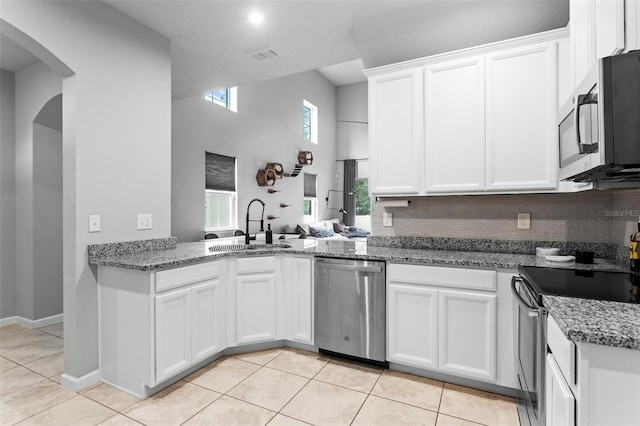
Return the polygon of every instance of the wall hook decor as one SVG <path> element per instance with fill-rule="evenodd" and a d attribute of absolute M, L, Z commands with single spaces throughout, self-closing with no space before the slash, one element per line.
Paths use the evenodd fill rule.
<path fill-rule="evenodd" d="M 287 207 L 291 206 L 290 204 L 284 203 L 280 203 L 280 207 L 284 208 Z"/>
<path fill-rule="evenodd" d="M 273 215 L 269 214 L 270 215 L 267 215 L 266 219 L 269 220 L 273 220 L 279 218 Z"/>
<path fill-rule="evenodd" d="M 268 193 L 272 194 L 271 193 L 281 192 L 282 191 L 272 188 L 268 188 Z"/>
<path fill-rule="evenodd" d="M 276 176 L 275 171 L 271 169 L 261 169 L 257 171 L 256 179 L 259 186 L 272 186 L 275 184 Z"/>
<path fill-rule="evenodd" d="M 281 163 L 275 162 L 271 162 L 273 163 L 267 163 L 265 170 L 273 170 L 275 174 L 277 179 L 283 178 L 284 174 L 284 169 Z"/>
<path fill-rule="evenodd" d="M 302 165 L 298 164 L 296 164 L 295 166 L 294 164 L 293 171 L 292 169 L 291 173 L 285 173 L 284 176 L 289 177 L 295 177 L 300 174 L 300 173 L 302 169 Z"/>
<path fill-rule="evenodd" d="M 313 155 L 311 151 L 300 151 L 298 155 L 298 163 L 301 165 L 311 165 L 313 162 Z"/>

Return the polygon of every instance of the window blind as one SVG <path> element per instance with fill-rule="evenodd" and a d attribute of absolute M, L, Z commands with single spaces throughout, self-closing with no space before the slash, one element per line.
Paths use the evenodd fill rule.
<path fill-rule="evenodd" d="M 235 192 L 236 190 L 236 158 L 207 152 L 205 152 L 205 185 L 208 190 L 228 191 Z"/>
<path fill-rule="evenodd" d="M 313 198 L 317 197 L 316 192 L 316 175 L 312 174 L 304 173 L 304 197 L 313 197 Z"/>

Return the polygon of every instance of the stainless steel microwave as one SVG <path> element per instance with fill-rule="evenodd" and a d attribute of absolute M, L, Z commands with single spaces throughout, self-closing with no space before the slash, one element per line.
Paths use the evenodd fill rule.
<path fill-rule="evenodd" d="M 640 51 L 634 51 L 629 53 L 602 58 L 578 86 L 572 97 L 559 111 L 559 141 L 560 179 L 578 182 L 608 182 L 625 181 L 640 182 Z"/>

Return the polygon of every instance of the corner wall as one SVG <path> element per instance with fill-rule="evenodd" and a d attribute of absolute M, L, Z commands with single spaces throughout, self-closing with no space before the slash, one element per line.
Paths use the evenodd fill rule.
<path fill-rule="evenodd" d="M 36 136 L 35 128 L 40 130 L 44 127 L 34 123 L 36 117 L 48 101 L 62 92 L 62 79 L 41 61 L 19 70 L 15 74 L 15 96 L 16 102 L 15 119 L 16 127 L 15 131 L 16 219 L 16 315 L 31 320 L 39 319 L 34 310 L 34 302 L 36 295 L 36 273 L 46 276 L 46 271 L 41 270 L 50 262 L 39 262 L 35 255 L 35 251 L 38 244 L 38 233 L 34 230 L 38 223 L 35 216 L 38 211 L 36 205 L 42 206 L 37 199 L 35 188 L 36 163 L 35 142 L 38 136 L 43 136 L 47 134 L 46 130 Z M 44 167 L 46 158 L 37 164 Z M 60 157 L 58 167 L 62 168 L 62 161 Z M 63 218 L 56 224 L 59 228 Z M 62 298 L 62 287 L 58 289 Z M 56 314 L 62 313 L 62 306 Z M 62 258 L 60 258 L 60 269 L 62 266 Z M 60 203 L 62 200 L 62 193 L 60 193 Z"/>
<path fill-rule="evenodd" d="M 0 69 L 0 184 L 0 319 L 16 316 L 16 271 L 15 266 L 16 258 L 15 254 L 16 232 L 15 199 L 15 78 L 14 73 Z"/>
<path fill-rule="evenodd" d="M 268 187 L 258 187 L 255 177 L 258 170 L 264 168 L 267 162 L 281 162 L 286 172 L 291 172 L 300 150 L 311 150 L 314 156 L 313 165 L 303 167 L 303 172 L 317 174 L 317 191 L 320 220 L 335 217 L 335 211 L 326 209 L 325 197 L 328 189 L 335 189 L 336 157 L 335 88 L 315 70 L 289 76 L 238 87 L 238 112 L 234 113 L 204 100 L 205 95 L 174 101 L 172 107 L 172 232 L 180 241 L 196 241 L 203 238 L 204 231 L 205 151 L 237 157 L 238 227 L 244 230 L 247 205 L 254 197 L 266 202 L 265 215 L 275 215 L 277 220 L 265 221 L 265 228 L 270 223 L 274 232 L 280 232 L 285 225 L 301 223 L 303 216 L 303 176 L 285 177 L 276 181 L 274 188 L 281 192 L 268 194 Z M 313 144 L 302 140 L 302 110 L 303 98 L 319 108 L 319 144 Z M 259 214 L 260 208 L 252 206 L 252 218 Z M 257 225 L 253 222 L 250 233 L 255 233 Z M 281 208 L 280 203 L 290 204 L 290 207 Z"/>
<path fill-rule="evenodd" d="M 62 383 L 74 389 L 91 384 L 98 366 L 98 337 L 97 270 L 87 264 L 87 244 L 169 237 L 170 233 L 171 212 L 171 60 L 169 40 L 101 2 L 3 2 L 0 11 L 3 26 L 11 30 L 12 39 L 35 53 L 52 68 L 63 72 L 63 142 L 64 316 L 65 372 Z M 136 231 L 136 217 L 137 213 L 152 213 L 153 230 Z M 88 233 L 88 214 L 101 214 L 103 230 L 99 233 Z"/>

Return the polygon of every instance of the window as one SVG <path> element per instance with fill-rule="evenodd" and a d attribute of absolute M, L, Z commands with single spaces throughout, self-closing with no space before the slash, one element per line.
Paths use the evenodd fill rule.
<path fill-rule="evenodd" d="M 318 109 L 316 106 L 305 100 L 303 100 L 303 138 L 305 141 L 317 144 L 318 142 Z"/>
<path fill-rule="evenodd" d="M 237 228 L 237 204 L 236 181 L 236 158 L 205 152 L 205 231 L 228 230 Z"/>
<path fill-rule="evenodd" d="M 237 112 L 237 87 L 233 87 L 231 88 L 221 89 L 205 93 L 205 100 L 212 103 L 223 107 L 234 112 Z"/>
<path fill-rule="evenodd" d="M 357 166 L 357 177 L 355 183 L 355 226 L 371 231 L 371 200 L 368 189 L 368 161 L 358 161 Z"/>
<path fill-rule="evenodd" d="M 304 208 L 303 213 L 303 223 L 315 223 L 318 221 L 317 208 L 316 181 L 316 175 L 312 174 L 304 173 L 304 199 L 303 204 Z"/>

